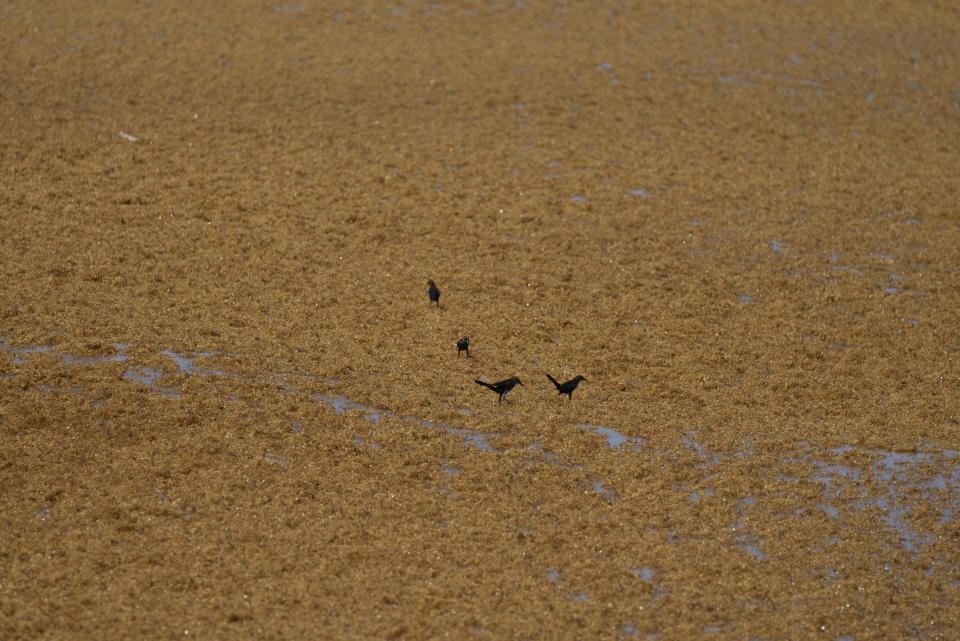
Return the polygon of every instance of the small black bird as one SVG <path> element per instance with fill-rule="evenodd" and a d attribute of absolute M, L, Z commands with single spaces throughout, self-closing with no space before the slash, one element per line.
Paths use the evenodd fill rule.
<path fill-rule="evenodd" d="M 546 374 L 547 378 L 555 385 L 558 391 L 558 395 L 567 394 L 569 399 L 572 400 L 572 393 L 577 387 L 580 381 L 586 381 L 587 379 L 581 375 L 579 375 L 572 379 L 561 384 L 550 375 Z"/>
<path fill-rule="evenodd" d="M 518 377 L 514 376 L 513 377 L 491 384 L 476 378 L 475 383 L 485 386 L 498 394 L 498 404 L 502 402 L 504 395 L 511 390 L 518 384 L 522 385 L 522 383 Z"/>
<path fill-rule="evenodd" d="M 439 308 L 439 303 L 440 291 L 437 287 L 433 280 L 428 280 L 428 295 L 431 302 L 436 302 Z"/>
<path fill-rule="evenodd" d="M 469 345 L 470 341 L 468 336 L 465 336 L 457 341 L 458 359 L 461 351 L 466 351 L 467 358 L 470 358 L 469 349 Z"/>

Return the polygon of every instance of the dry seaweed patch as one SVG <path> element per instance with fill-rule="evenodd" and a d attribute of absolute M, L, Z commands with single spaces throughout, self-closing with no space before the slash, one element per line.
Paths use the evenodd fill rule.
<path fill-rule="evenodd" d="M 954 15 L 944 7 L 830 5 L 598 8 L 541 4 L 388 8 L 364 2 L 336 12 L 293 2 L 285 5 L 91 10 L 83 16 L 57 4 L 17 8 L 3 24 L 10 118 L 2 147 L 9 166 L 0 200 L 0 432 L 0 492 L 2 637 L 210 636 L 672 638 L 949 638 L 956 617 L 958 492 L 956 327 L 958 243 L 955 225 Z M 515 373 L 524 381 L 502 405 L 473 379 L 499 380 Z M 588 376 L 571 401 L 557 396 L 543 373 Z M 427 307 L 425 279 L 440 284 L 442 309 Z M 466 333 L 475 358 L 456 358 L 455 340 Z"/>

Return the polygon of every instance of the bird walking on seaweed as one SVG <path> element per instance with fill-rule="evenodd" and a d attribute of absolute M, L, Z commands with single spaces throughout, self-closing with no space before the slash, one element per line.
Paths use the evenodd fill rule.
<path fill-rule="evenodd" d="M 567 394 L 569 399 L 572 400 L 572 393 L 577 387 L 580 381 L 586 381 L 587 379 L 581 375 L 578 375 L 574 378 L 563 383 L 560 383 L 550 375 L 546 374 L 547 378 L 555 385 L 558 391 L 558 395 Z"/>
<path fill-rule="evenodd" d="M 439 303 L 440 291 L 433 280 L 428 280 L 428 295 L 431 303 L 436 302 L 439 309 Z"/>
<path fill-rule="evenodd" d="M 469 349 L 469 345 L 470 341 L 468 336 L 465 336 L 457 341 L 458 359 L 461 351 L 466 351 L 466 357 L 470 359 Z"/>
<path fill-rule="evenodd" d="M 478 384 L 486 387 L 498 394 L 498 404 L 502 403 L 502 400 L 505 394 L 511 390 L 518 384 L 523 385 L 519 378 L 515 376 L 495 383 L 488 383 L 477 378 L 474 382 Z"/>

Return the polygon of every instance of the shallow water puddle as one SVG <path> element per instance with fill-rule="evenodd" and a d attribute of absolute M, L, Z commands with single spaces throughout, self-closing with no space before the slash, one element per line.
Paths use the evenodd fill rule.
<path fill-rule="evenodd" d="M 27 360 L 19 356 L 34 353 L 46 353 L 54 348 L 51 346 L 24 346 L 18 347 L 8 343 L 0 336 L 0 348 L 5 349 L 13 354 L 12 361 L 17 364 L 23 364 L 27 362 Z"/>
<path fill-rule="evenodd" d="M 646 439 L 627 435 L 613 428 L 597 424 L 584 423 L 576 426 L 598 433 L 606 437 L 608 446 L 614 449 L 619 448 L 626 443 L 632 443 L 631 449 L 635 452 L 641 452 L 641 446 L 647 443 Z"/>
<path fill-rule="evenodd" d="M 125 353 L 125 349 L 131 345 L 128 343 L 113 343 L 114 348 L 118 351 L 114 354 L 108 355 L 89 356 L 91 357 L 78 356 L 67 353 L 62 354 L 62 360 L 66 363 L 95 364 L 110 362 L 122 362 L 132 358 Z"/>
<path fill-rule="evenodd" d="M 706 448 L 696 437 L 697 433 L 695 430 L 687 431 L 682 440 L 687 451 L 694 454 L 707 462 L 700 466 L 715 465 L 725 458 L 718 453 L 712 452 L 708 452 Z"/>
<path fill-rule="evenodd" d="M 84 393 L 84 389 L 78 386 L 64 386 L 43 384 L 39 384 L 35 386 L 36 389 L 44 391 L 61 392 Z"/>
<path fill-rule="evenodd" d="M 619 495 L 612 489 L 604 486 L 601 480 L 595 478 L 592 482 L 593 491 L 599 494 L 609 501 L 615 501 L 619 499 Z"/>
<path fill-rule="evenodd" d="M 689 499 L 690 503 L 698 503 L 701 497 L 706 498 L 712 496 L 714 492 L 713 489 L 709 487 L 691 491 L 689 494 Z"/>
<path fill-rule="evenodd" d="M 205 352 L 191 352 L 190 355 L 177 353 L 169 349 L 165 349 L 160 353 L 174 360 L 177 367 L 177 373 L 208 375 L 225 376 L 231 374 L 225 370 L 216 369 L 212 370 L 200 368 L 194 365 L 194 360 L 199 357 L 208 357 L 221 354 L 222 352 L 213 351 Z"/>
<path fill-rule="evenodd" d="M 165 374 L 164 370 L 142 365 L 135 365 L 128 368 L 122 378 L 144 384 L 162 395 L 179 398 L 180 394 L 175 388 L 159 386 L 155 382 Z M 93 365 L 115 362 L 124 362 L 133 358 L 125 352 L 132 344 L 121 342 L 111 343 L 116 353 L 91 356 L 82 356 L 64 352 L 60 355 L 63 362 L 68 364 Z M 165 349 L 160 353 L 174 360 L 177 373 L 208 375 L 230 375 L 226 370 L 210 370 L 197 367 L 193 361 L 198 357 L 213 356 L 222 352 L 193 352 L 188 355 Z M 18 355 L 25 354 L 54 352 L 55 348 L 49 345 L 29 346 L 13 346 L 0 337 L 0 347 Z M 56 386 L 39 387 L 51 391 L 82 391 L 79 387 L 63 388 Z M 24 359 L 14 357 L 14 362 L 19 364 L 26 363 Z"/>
<path fill-rule="evenodd" d="M 562 463 L 554 452 L 545 449 L 544 441 L 540 439 L 531 444 L 526 447 L 527 451 L 539 454 L 547 464 L 571 470 L 574 469 L 584 469 L 584 465 L 575 465 Z"/>
<path fill-rule="evenodd" d="M 747 531 L 743 522 L 741 521 L 736 523 L 733 529 L 737 534 L 737 544 L 739 548 L 747 552 L 758 561 L 766 560 L 768 556 L 759 546 L 760 541 L 757 536 Z"/>
<path fill-rule="evenodd" d="M 654 575 L 654 571 L 651 567 L 643 566 L 645 567 L 632 568 L 632 572 L 640 579 L 647 581 L 651 581 Z"/>
<path fill-rule="evenodd" d="M 41 353 L 45 353 L 52 350 L 54 348 L 51 346 L 29 346 L 25 347 L 12 347 L 10 350 L 17 354 Z"/>
<path fill-rule="evenodd" d="M 164 371 L 146 366 L 135 366 L 127 369 L 122 377 L 136 382 L 146 384 L 147 386 L 165 396 L 175 398 L 180 397 L 180 393 L 176 389 L 168 387 L 162 387 L 156 384 L 156 380 L 164 375 Z"/>
<path fill-rule="evenodd" d="M 341 395 L 334 395 L 317 392 L 310 397 L 333 408 L 337 414 L 352 410 L 361 411 L 365 420 L 378 425 L 383 418 L 396 416 L 394 411 L 359 402 Z M 236 375 L 226 370 L 200 368 L 195 363 L 195 358 L 214 356 L 225 352 L 205 351 L 179 353 L 165 348 L 161 354 L 173 360 L 176 367 L 175 373 L 190 375 L 221 376 Z M 437 429 L 463 437 L 464 444 L 484 451 L 496 451 L 490 444 L 489 435 L 479 431 L 412 416 L 404 416 L 402 420 L 417 422 L 423 427 Z M 174 388 L 157 385 L 157 380 L 165 375 L 164 370 L 143 365 L 133 365 L 124 372 L 122 378 L 146 385 L 151 389 L 165 396 L 176 398 L 182 395 Z M 130 343 L 114 343 L 117 353 L 110 355 L 83 357 L 66 354 L 62 356 L 64 362 L 88 365 L 125 361 L 132 358 L 124 352 Z M 5 348 L 15 354 L 45 353 L 54 350 L 54 346 L 12 346 L 0 337 L 0 348 Z M 287 394 L 299 394 L 300 390 L 294 385 L 287 383 L 279 372 L 275 377 Z M 291 421 L 291 427 L 295 432 L 302 433 L 302 427 L 298 421 Z M 307 373 L 300 373 L 312 379 L 317 378 Z M 49 387 L 49 391 L 60 391 L 60 388 Z M 79 387 L 70 391 L 82 391 Z M 470 414 L 468 409 L 460 413 Z"/>
<path fill-rule="evenodd" d="M 404 416 L 402 420 L 415 422 L 419 421 L 421 427 L 428 427 L 445 431 L 451 434 L 457 435 L 462 437 L 462 442 L 479 450 L 491 452 L 499 452 L 490 445 L 488 440 L 489 434 L 467 428 L 460 428 L 435 421 L 420 419 L 414 416 Z"/>
<path fill-rule="evenodd" d="M 914 510 L 939 512 L 939 522 L 945 522 L 954 517 L 960 504 L 960 452 L 951 449 L 938 452 L 899 452 L 846 445 L 826 451 L 835 457 L 868 456 L 872 461 L 862 465 L 855 462 L 828 462 L 810 452 L 799 458 L 815 468 L 812 479 L 823 484 L 824 501 L 817 505 L 832 518 L 842 518 L 841 506 L 859 510 L 869 507 L 879 508 L 883 522 L 898 535 L 904 549 L 915 553 L 932 540 L 932 535 L 920 532 L 908 522 L 908 515 Z M 859 498 L 849 499 L 850 492 L 859 493 Z M 834 505 L 831 501 L 842 500 L 842 506 Z"/>
<path fill-rule="evenodd" d="M 264 451 L 263 457 L 267 462 L 279 465 L 283 468 L 288 468 L 288 460 L 268 449 Z"/>
<path fill-rule="evenodd" d="M 333 408 L 335 413 L 339 414 L 352 410 L 360 411 L 364 419 L 378 425 L 383 418 L 397 416 L 394 411 L 359 402 L 341 395 L 332 395 L 316 392 L 310 397 Z M 488 440 L 489 435 L 479 431 L 466 428 L 461 428 L 437 421 L 425 419 L 410 415 L 403 415 L 402 420 L 409 422 L 418 422 L 422 427 L 440 430 L 463 437 L 463 444 L 485 451 L 495 451 Z"/>
<path fill-rule="evenodd" d="M 350 410 L 360 410 L 366 420 L 378 424 L 382 418 L 395 416 L 392 411 L 379 409 L 374 406 L 358 402 L 341 395 L 330 395 L 319 392 L 315 392 L 311 397 L 333 408 L 336 414 L 341 414 Z M 296 393 L 296 389 L 290 391 Z"/>

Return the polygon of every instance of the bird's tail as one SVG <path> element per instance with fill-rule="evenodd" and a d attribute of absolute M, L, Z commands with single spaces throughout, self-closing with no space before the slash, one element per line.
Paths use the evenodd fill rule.
<path fill-rule="evenodd" d="M 560 387 L 560 383 L 556 380 L 550 375 L 546 373 L 546 377 L 558 388 Z"/>
<path fill-rule="evenodd" d="M 492 385 L 486 382 L 479 379 L 475 379 L 475 383 L 482 385 L 491 389 L 494 389 Z"/>

